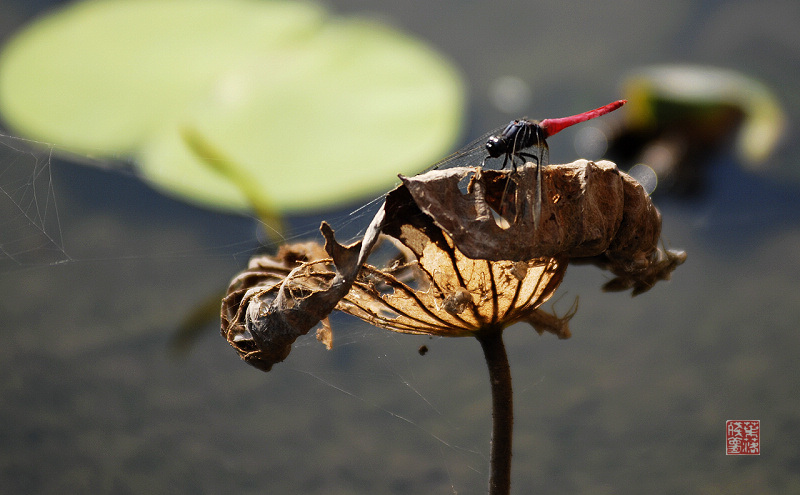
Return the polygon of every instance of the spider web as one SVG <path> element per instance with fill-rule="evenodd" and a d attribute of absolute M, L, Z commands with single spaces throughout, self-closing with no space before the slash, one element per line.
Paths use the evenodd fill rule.
<path fill-rule="evenodd" d="M 334 320 L 336 336 L 333 352 L 348 357 L 357 347 L 362 355 L 357 366 L 343 370 L 318 362 L 334 355 L 322 349 L 312 336 L 297 342 L 297 355 L 281 366 L 311 389 L 320 386 L 358 413 L 372 415 L 379 424 L 385 423 L 405 436 L 423 443 L 430 452 L 426 456 L 446 474 L 444 482 L 447 492 L 460 492 L 466 477 L 483 482 L 487 474 L 488 444 L 461 437 L 463 427 L 446 418 L 453 407 L 447 395 L 447 387 L 428 383 L 416 367 L 423 359 L 416 351 L 421 344 L 432 345 L 426 337 L 400 336 L 364 325 L 353 325 L 351 318 Z M 149 262 L 187 264 L 205 258 L 233 257 L 237 266 L 244 267 L 257 239 L 235 240 L 210 247 L 178 249 L 157 246 L 145 252 L 101 252 L 93 245 L 98 239 L 83 239 L 73 232 L 72 203 L 64 190 L 60 151 L 57 146 L 0 133 L 0 273 L 15 272 L 15 280 L 35 272 L 38 280 L 47 279 L 47 273 L 60 271 L 56 265 L 73 264 L 74 268 L 101 263 L 116 263 L 138 266 Z M 382 195 L 357 207 L 319 217 L 331 222 L 342 242 L 357 239 L 371 219 L 382 200 Z M 284 243 L 318 238 L 319 218 L 308 221 L 308 226 L 284 237 Z M 397 448 L 397 455 L 413 450 L 413 445 Z M 486 393 L 487 387 L 481 382 L 474 387 Z M 92 160 L 85 157 L 74 157 L 79 161 Z M 223 346 L 224 342 L 214 341 L 214 346 Z M 481 366 L 477 366 L 477 374 L 483 373 Z M 387 389 L 395 392 L 386 396 Z"/>
<path fill-rule="evenodd" d="M 0 271 L 37 265 L 63 263 L 73 260 L 65 249 L 51 169 L 52 148 L 37 151 L 32 148 L 32 142 L 0 134 Z"/>

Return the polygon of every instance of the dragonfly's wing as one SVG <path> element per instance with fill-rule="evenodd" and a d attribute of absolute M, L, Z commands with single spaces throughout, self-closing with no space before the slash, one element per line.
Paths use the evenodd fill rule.
<path fill-rule="evenodd" d="M 430 167 L 427 171 L 462 166 L 479 166 L 488 155 L 486 148 L 486 143 L 490 137 L 500 134 L 504 128 L 501 127 L 488 132 L 439 161 Z"/>

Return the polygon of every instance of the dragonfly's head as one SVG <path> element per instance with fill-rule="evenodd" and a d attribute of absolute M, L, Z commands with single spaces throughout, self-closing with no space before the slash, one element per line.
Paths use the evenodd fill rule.
<path fill-rule="evenodd" d="M 506 154 L 508 150 L 508 141 L 502 136 L 491 136 L 485 146 L 488 153 L 490 157 L 495 158 L 502 156 Z"/>

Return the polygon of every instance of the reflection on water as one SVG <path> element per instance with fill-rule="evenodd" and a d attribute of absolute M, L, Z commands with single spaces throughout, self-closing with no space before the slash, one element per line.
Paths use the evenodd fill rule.
<path fill-rule="evenodd" d="M 334 349 L 328 352 L 312 337 L 298 345 L 287 362 L 266 375 L 243 365 L 219 336 L 216 321 L 185 357 L 175 359 L 168 351 L 173 332 L 193 307 L 223 289 L 255 247 L 254 221 L 204 212 L 160 197 L 130 177 L 53 162 L 52 171 L 64 249 L 74 261 L 53 265 L 47 256 L 26 267 L 3 265 L 0 355 L 0 485 L 7 493 L 250 493 L 482 493 L 488 476 L 489 391 L 478 342 L 394 335 L 341 318 L 334 319 Z M 795 284 L 800 277 L 800 209 L 797 183 L 745 172 L 729 163 L 715 163 L 710 177 L 709 196 L 689 203 L 659 198 L 668 246 L 687 250 L 690 257 L 670 281 L 635 299 L 599 291 L 605 275 L 589 267 L 570 267 L 557 308 L 564 309 L 580 294 L 580 309 L 571 323 L 573 338 L 563 342 L 520 327 L 506 332 L 516 394 L 514 487 L 517 493 L 766 493 L 797 492 L 799 404 L 795 403 L 800 312 Z M 453 15 L 461 27 L 455 32 L 441 33 L 447 14 L 430 12 L 436 28 L 416 13 L 395 12 L 396 17 L 442 45 L 472 73 L 479 131 L 508 120 L 481 110 L 483 81 L 501 69 L 533 82 L 532 116 L 560 115 L 587 106 L 583 100 L 605 101 L 622 70 L 656 58 L 694 57 L 697 61 L 729 64 L 777 83 L 779 93 L 797 86 L 797 75 L 785 72 L 798 57 L 798 33 L 781 22 L 771 23 L 758 52 L 752 43 L 735 58 L 719 37 L 747 5 L 685 3 L 659 16 L 659 5 L 636 2 L 615 13 L 597 6 L 570 13 L 559 4 L 494 9 L 498 18 L 462 9 Z M 762 455 L 756 459 L 724 456 L 726 419 L 760 419 L 762 426 Z M 553 138 L 553 163 L 574 158 L 568 138 Z M 774 159 L 776 168 L 796 162 L 800 145 L 791 141 Z M 788 19 L 787 4 L 757 3 L 758 15 Z M 496 55 L 498 46 L 507 51 L 500 58 L 459 55 L 482 46 Z M 800 117 L 797 101 L 787 98 L 789 119 Z M 319 222 L 296 220 L 298 230 L 314 231 Z M 567 26 L 581 35 L 547 37 Z M 370 6 L 391 15 L 400 5 Z M 793 42 L 774 52 L 778 35 Z M 609 25 L 596 30 L 598 15 Z"/>

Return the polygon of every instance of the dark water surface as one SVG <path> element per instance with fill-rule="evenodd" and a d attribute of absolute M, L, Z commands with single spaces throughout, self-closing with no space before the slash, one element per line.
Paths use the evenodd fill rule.
<path fill-rule="evenodd" d="M 218 334 L 218 321 L 210 321 L 203 336 L 183 355 L 171 352 L 171 342 L 183 321 L 203 302 L 220 296 L 232 275 L 243 267 L 257 243 L 255 221 L 203 211 L 160 196 L 130 175 L 98 170 L 25 153 L 0 145 L 5 175 L 40 161 L 52 176 L 60 223 L 56 247 L 32 244 L 19 260 L 0 258 L 0 493 L 486 493 L 490 422 L 489 388 L 479 345 L 470 339 L 443 340 L 390 334 L 344 318 L 334 318 L 335 348 L 328 352 L 311 338 L 298 343 L 288 360 L 266 375 L 243 364 Z M 513 117 L 490 108 L 486 94 L 493 78 L 516 75 L 532 85 L 529 117 L 559 117 L 616 100 L 619 75 L 642 64 L 689 61 L 733 68 L 764 80 L 780 97 L 790 118 L 790 136 L 762 173 L 745 172 L 727 158 L 714 165 L 707 195 L 689 202 L 659 197 L 666 243 L 690 254 L 671 280 L 636 298 L 599 292 L 608 275 L 589 267 L 570 267 L 556 307 L 563 311 L 580 295 L 580 310 L 571 323 L 573 338 L 563 342 L 521 326 L 506 332 L 515 386 L 514 493 L 668 494 L 673 493 L 800 493 L 800 291 L 800 194 L 796 124 L 799 120 L 800 6 L 797 2 L 617 2 L 613 7 L 562 2 L 375 2 L 339 0 L 332 7 L 342 13 L 368 11 L 426 39 L 458 63 L 472 87 L 472 118 L 465 132 L 472 137 Z M 725 456 L 725 420 L 761 420 L 763 453 L 757 457 Z M 567 131 L 550 140 L 552 162 L 576 159 Z M 7 30 L 30 15 L 30 3 L 1 2 Z M 0 228 L 16 228 L 14 202 L 0 210 Z M 294 220 L 297 230 L 313 232 L 320 218 Z M 416 351 L 424 343 L 430 350 L 423 358 Z"/>

